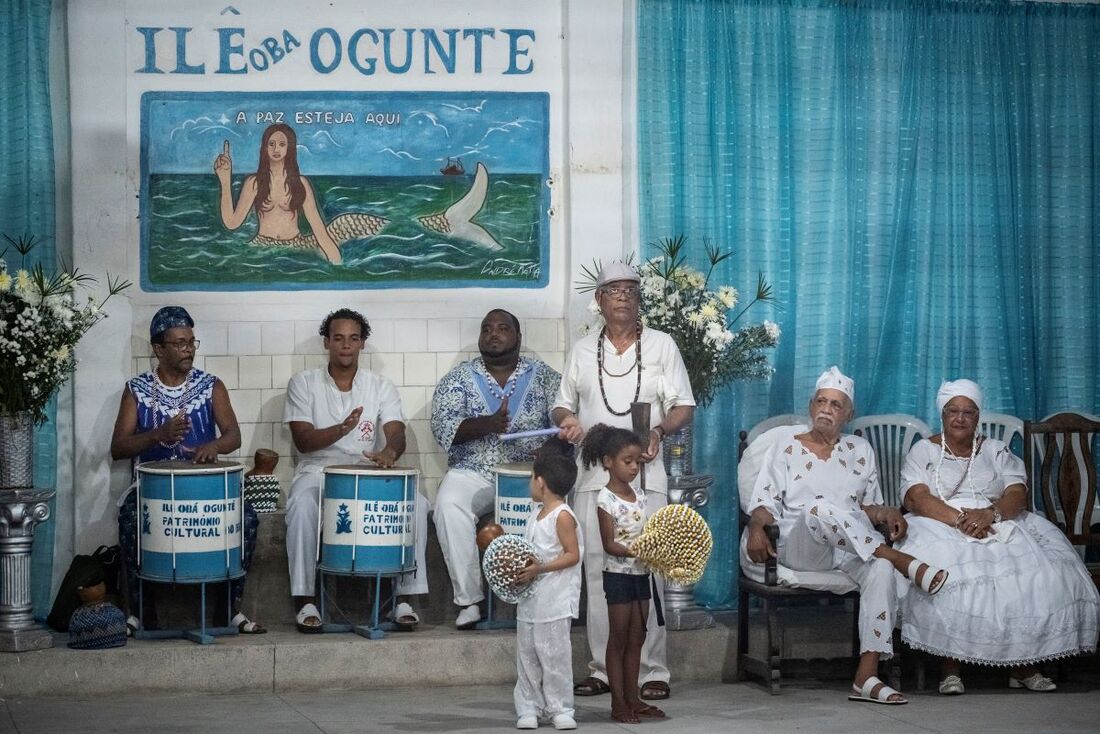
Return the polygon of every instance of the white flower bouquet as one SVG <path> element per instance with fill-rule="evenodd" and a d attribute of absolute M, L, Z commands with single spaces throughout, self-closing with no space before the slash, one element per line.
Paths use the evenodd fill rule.
<path fill-rule="evenodd" d="M 684 360 L 697 404 L 702 407 L 709 405 L 721 388 L 736 380 L 771 376 L 772 370 L 766 350 L 777 345 L 780 333 L 777 325 L 771 321 L 734 328 L 747 311 L 758 302 L 774 301 L 771 288 L 761 273 L 758 277 L 754 298 L 731 318 L 729 313 L 739 304 L 740 296 L 736 289 L 727 284 L 711 289 L 710 280 L 716 266 L 731 255 L 708 243 L 704 243 L 709 266 L 705 274 L 686 265 L 685 237 L 681 235 L 659 242 L 660 254 L 638 268 L 641 279 L 640 314 L 643 324 L 669 334 L 677 345 Z M 580 292 L 594 290 L 601 264 L 596 262 L 591 270 L 582 267 L 584 277 L 577 287 Z M 595 320 L 581 328 L 586 332 L 600 321 L 599 309 L 594 300 L 590 305 Z"/>
<path fill-rule="evenodd" d="M 3 234 L 9 245 L 0 255 L 0 413 L 30 412 L 38 422 L 45 419 L 45 407 L 52 396 L 74 371 L 76 364 L 74 350 L 82 336 L 107 314 L 101 309 L 108 299 L 130 286 L 129 282 L 108 276 L 108 295 L 100 302 L 93 295 L 79 300 L 77 288 L 88 288 L 98 283 L 94 277 L 66 268 L 51 275 L 39 264 L 29 269 L 21 268 L 12 275 L 2 257 L 11 247 L 19 252 L 25 262 L 27 254 L 39 243 L 34 236 L 15 239 Z"/>

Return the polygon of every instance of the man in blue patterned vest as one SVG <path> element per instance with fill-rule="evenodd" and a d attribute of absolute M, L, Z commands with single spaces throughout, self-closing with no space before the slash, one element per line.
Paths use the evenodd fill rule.
<path fill-rule="evenodd" d="M 156 313 L 150 325 L 150 338 L 157 361 L 157 367 L 126 382 L 114 427 L 110 454 L 114 460 L 131 459 L 134 465 L 152 461 L 179 460 L 201 464 L 215 462 L 219 455 L 233 452 L 241 446 L 241 433 L 224 383 L 215 376 L 192 367 L 199 344 L 193 333 L 194 322 L 186 310 L 179 306 L 166 306 Z M 137 546 L 137 509 L 136 492 L 132 486 L 124 495 L 119 513 L 119 536 L 127 578 L 131 615 L 138 610 Z M 255 634 L 267 632 L 262 626 L 248 619 L 240 610 L 245 581 L 244 576 L 230 582 L 231 603 L 234 616 L 231 623 L 243 634 Z M 249 568 L 255 544 L 258 516 L 247 502 L 244 509 L 242 567 Z M 153 619 L 153 585 L 145 583 L 145 605 L 147 616 Z M 139 623 L 135 616 L 131 616 L 127 626 L 136 629 Z"/>

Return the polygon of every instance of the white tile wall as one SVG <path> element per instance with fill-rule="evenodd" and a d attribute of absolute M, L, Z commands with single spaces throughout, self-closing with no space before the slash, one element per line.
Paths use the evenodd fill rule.
<path fill-rule="evenodd" d="M 195 365 L 218 376 L 228 389 L 242 432 L 242 448 L 233 456 L 250 468 L 254 451 L 270 447 L 282 456 L 276 471 L 285 493 L 289 491 L 295 461 L 289 429 L 281 422 L 286 384 L 293 373 L 327 364 L 316 321 L 268 323 L 204 323 L 195 330 L 202 343 Z M 401 319 L 371 322 L 372 335 L 359 364 L 385 376 L 397 384 L 406 418 L 408 447 L 402 463 L 420 468 L 422 489 L 431 500 L 446 469 L 446 456 L 436 445 L 429 423 L 431 398 L 438 379 L 458 363 L 475 355 L 481 319 Z M 564 322 L 559 319 L 527 319 L 522 321 L 525 351 L 560 370 L 567 352 Z M 132 339 L 134 372 L 147 370 L 154 364 L 146 333 L 134 333 Z"/>

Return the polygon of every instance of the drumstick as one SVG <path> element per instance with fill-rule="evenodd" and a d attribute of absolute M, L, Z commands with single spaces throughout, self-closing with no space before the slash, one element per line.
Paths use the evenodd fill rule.
<path fill-rule="evenodd" d="M 557 428 L 547 428 L 545 429 L 532 430 L 512 433 L 500 434 L 499 438 L 503 441 L 526 438 L 533 437 L 557 435 L 561 429 Z"/>

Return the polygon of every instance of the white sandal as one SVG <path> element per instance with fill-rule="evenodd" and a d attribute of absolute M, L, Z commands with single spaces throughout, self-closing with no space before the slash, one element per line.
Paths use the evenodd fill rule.
<path fill-rule="evenodd" d="M 848 697 L 848 701 L 867 702 L 888 705 L 903 705 L 909 703 L 902 694 L 884 683 L 876 676 L 870 676 L 865 682 L 861 688 L 857 688 L 853 682 L 852 687 L 852 692 Z M 902 700 L 890 700 L 891 695 L 902 695 Z M 871 695 L 876 686 L 880 686 L 878 692 Z"/>
<path fill-rule="evenodd" d="M 938 692 L 943 695 L 961 695 L 965 693 L 965 688 L 961 677 L 957 675 L 948 675 L 939 683 Z"/>
<path fill-rule="evenodd" d="M 1056 690 L 1057 686 L 1050 678 L 1044 676 L 1042 673 L 1037 672 L 1026 678 L 1019 679 L 1010 675 L 1008 684 L 1010 688 L 1026 688 L 1031 691 L 1042 692 L 1048 692 Z"/>
<path fill-rule="evenodd" d="M 323 632 L 323 624 L 320 613 L 314 603 L 306 603 L 298 612 L 296 616 L 296 626 L 298 631 L 302 633 L 313 634 Z M 305 621 L 311 617 L 318 619 L 316 623 L 307 624 Z"/>
<path fill-rule="evenodd" d="M 418 625 L 420 620 L 418 615 L 411 606 L 411 605 L 405 602 L 400 602 L 393 611 L 392 619 L 398 626 L 410 630 Z"/>
<path fill-rule="evenodd" d="M 907 571 L 907 576 L 909 580 L 930 595 L 934 595 L 942 589 L 946 582 L 949 576 L 949 572 L 943 569 L 936 568 L 927 563 L 914 558 L 909 565 Z M 919 583 L 917 580 L 919 569 L 922 565 L 927 567 Z M 936 584 L 935 579 L 940 575 L 940 581 Z"/>

